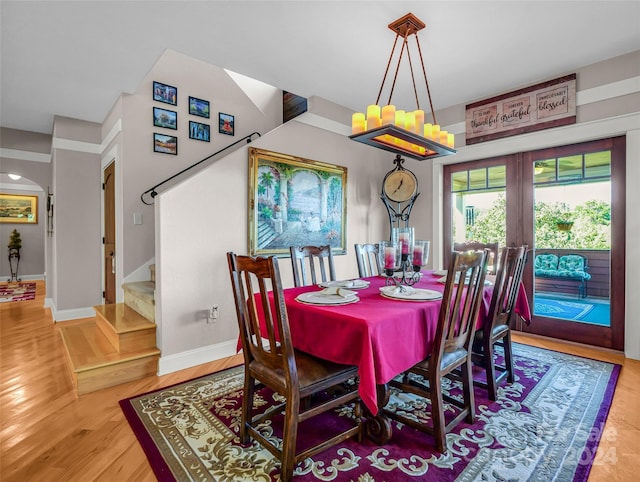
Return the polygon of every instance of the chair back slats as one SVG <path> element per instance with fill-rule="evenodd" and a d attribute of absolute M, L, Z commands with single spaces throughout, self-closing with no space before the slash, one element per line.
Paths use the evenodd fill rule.
<path fill-rule="evenodd" d="M 248 364 L 254 360 L 272 369 L 282 369 L 286 372 L 295 362 L 285 303 L 283 295 L 277 258 L 239 256 L 232 253 L 227 254 L 240 329 L 240 334 L 245 360 Z M 260 323 L 263 319 L 266 338 L 264 338 Z M 260 303 L 256 302 L 256 295 L 259 295 Z M 273 290 L 272 301 L 268 295 Z"/>
<path fill-rule="evenodd" d="M 253 438 L 281 462 L 280 481 L 289 482 L 293 477 L 296 464 L 352 437 L 361 438 L 363 431 L 357 380 L 358 367 L 335 363 L 294 350 L 277 258 L 239 256 L 230 251 L 227 255 L 245 363 L 241 421 L 239 431 L 241 443 L 247 445 Z M 353 404 L 353 418 L 340 415 L 340 419 L 351 419 L 352 423 L 335 423 L 335 435 L 324 437 L 313 445 L 297 450 L 298 425 L 314 416 L 331 412 L 338 417 L 336 408 L 349 409 L 349 404 Z M 265 386 L 280 396 L 278 403 L 267 408 L 262 404 L 256 404 L 258 384 Z M 266 423 L 281 426 L 281 437 L 264 431 Z"/>
<path fill-rule="evenodd" d="M 380 275 L 380 263 L 378 258 L 379 252 L 379 244 L 367 243 L 369 244 L 355 244 L 356 257 L 359 274 L 361 278 Z"/>
<path fill-rule="evenodd" d="M 479 251 L 453 252 L 447 275 L 436 335 L 436 341 L 432 355 L 434 362 L 439 363 L 444 353 L 454 351 L 462 348 L 468 349 L 474 333 L 478 313 L 483 294 L 485 276 L 488 258 L 488 251 Z"/>
<path fill-rule="evenodd" d="M 458 252 L 473 251 L 488 249 L 490 251 L 487 265 L 489 274 L 496 274 L 498 269 L 499 255 L 499 243 L 484 243 L 477 241 L 467 241 L 463 242 L 455 242 L 453 246 L 453 250 Z"/>
<path fill-rule="evenodd" d="M 506 247 L 502 249 L 499 269 L 495 281 L 489 313 L 492 318 L 493 323 L 487 323 L 486 329 L 489 335 L 497 325 L 508 325 L 515 306 L 526 260 L 526 246 L 520 247 Z"/>
<path fill-rule="evenodd" d="M 323 246 L 291 246 L 290 251 L 294 277 L 294 282 L 295 286 L 305 286 L 321 282 L 332 281 L 336 280 L 335 270 L 332 252 L 328 244 Z M 320 277 L 316 276 L 319 270 Z"/>

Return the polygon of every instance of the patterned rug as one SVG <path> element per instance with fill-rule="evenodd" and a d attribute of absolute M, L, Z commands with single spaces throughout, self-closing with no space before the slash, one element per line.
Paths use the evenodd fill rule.
<path fill-rule="evenodd" d="M 557 318 L 580 320 L 594 308 L 593 304 L 574 301 L 558 300 L 536 296 L 534 306 L 535 306 L 534 313 L 535 315 L 539 315 Z"/>
<path fill-rule="evenodd" d="M 35 299 L 36 287 L 36 282 L 22 282 L 20 283 L 12 283 L 0 285 L 0 303 L 14 301 L 26 301 Z"/>
<path fill-rule="evenodd" d="M 485 389 L 475 388 L 477 419 L 473 426 L 462 422 L 447 438 L 448 451 L 442 455 L 433 450 L 431 437 L 408 427 L 394 423 L 392 441 L 381 447 L 365 438 L 361 444 L 351 439 L 299 464 L 296 469 L 294 480 L 307 481 L 373 482 L 416 481 L 586 481 L 593 461 L 611 403 L 620 366 L 514 343 L 516 375 L 515 383 L 499 388 L 497 402 L 488 401 Z M 246 448 L 239 443 L 238 434 L 241 410 L 243 367 L 237 367 L 153 392 L 120 401 L 121 407 L 144 450 L 159 481 L 241 481 L 262 482 L 279 481 L 279 465 L 269 453 L 254 442 Z M 306 421 L 300 428 L 299 447 L 326 428 L 352 415 L 349 409 Z M 418 419 L 429 418 L 429 403 L 414 396 L 392 394 L 390 408 L 411 413 Z M 266 407 L 273 403 L 274 396 L 266 387 L 256 394 L 261 406 Z M 262 428 L 269 437 L 276 437 L 282 432 L 276 422 Z M 454 397 L 460 397 L 460 388 L 453 383 L 443 386 Z"/>

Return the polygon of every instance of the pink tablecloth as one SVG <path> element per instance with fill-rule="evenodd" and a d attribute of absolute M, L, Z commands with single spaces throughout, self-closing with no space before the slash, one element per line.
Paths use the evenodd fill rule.
<path fill-rule="evenodd" d="M 428 356 L 435 336 L 441 300 L 422 302 L 395 300 L 382 297 L 379 291 L 385 280 L 381 277 L 371 277 L 369 288 L 357 290 L 360 302 L 344 305 L 323 306 L 304 304 L 294 300 L 301 293 L 320 289 L 314 286 L 287 289 L 284 293 L 287 307 L 293 343 L 296 348 L 318 357 L 338 363 L 359 366 L 360 387 L 359 391 L 363 402 L 374 415 L 378 412 L 376 384 L 383 384 Z M 438 282 L 439 276 L 434 276 L 431 271 L 425 271 L 421 280 L 414 287 L 444 291 L 444 285 Z M 488 284 L 485 291 L 478 322 L 480 327 L 487 317 L 493 286 Z M 516 312 L 526 319 L 530 317 L 528 301 L 522 288 L 517 303 Z"/>

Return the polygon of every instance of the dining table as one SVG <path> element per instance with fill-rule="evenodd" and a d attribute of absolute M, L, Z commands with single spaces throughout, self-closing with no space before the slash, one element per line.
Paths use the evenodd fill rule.
<path fill-rule="evenodd" d="M 381 288 L 393 283 L 384 276 L 376 276 L 355 280 L 346 280 L 344 286 L 356 293 L 358 299 L 346 298 L 344 303 L 318 304 L 303 301 L 312 296 L 304 294 L 324 290 L 316 285 L 283 289 L 288 316 L 292 341 L 295 348 L 317 357 L 337 363 L 358 366 L 359 380 L 359 393 L 364 406 L 373 416 L 373 427 L 368 427 L 368 434 L 382 443 L 390 437 L 390 425 L 380 410 L 387 402 L 389 392 L 387 382 L 429 356 L 434 341 L 442 298 L 425 301 L 416 301 L 409 297 L 398 299 L 382 295 Z M 410 289 L 444 292 L 444 277 L 442 272 L 423 269 L 419 274 L 419 279 Z M 481 329 L 484 324 L 489 322 L 489 309 L 494 285 L 489 281 L 485 283 L 476 329 Z M 530 320 L 531 315 L 524 287 L 520 286 L 514 311 L 526 321 Z"/>

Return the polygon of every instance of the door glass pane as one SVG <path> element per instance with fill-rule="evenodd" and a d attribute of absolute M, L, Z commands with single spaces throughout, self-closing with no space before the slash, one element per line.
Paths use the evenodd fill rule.
<path fill-rule="evenodd" d="M 611 176 L 611 151 L 601 151 L 603 152 L 590 153 L 585 155 L 585 177 L 592 177 Z"/>
<path fill-rule="evenodd" d="M 452 193 L 452 242 L 476 241 L 484 243 L 497 242 L 502 246 L 506 246 L 506 166 L 502 165 L 452 173 L 452 189 L 462 185 L 462 179 L 469 179 L 469 184 L 465 190 L 459 189 Z"/>
<path fill-rule="evenodd" d="M 562 180 L 565 181 L 575 179 L 582 179 L 582 171 L 583 159 L 582 155 L 575 155 L 577 156 L 564 157 L 558 158 L 558 180 Z"/>
<path fill-rule="evenodd" d="M 452 173 L 452 192 L 465 191 L 468 189 L 468 181 L 467 183 L 468 175 L 468 171 L 464 171 L 462 172 L 458 172 Z"/>
<path fill-rule="evenodd" d="M 469 171 L 469 189 L 482 189 L 486 188 L 487 184 L 487 170 L 483 168 L 484 169 L 478 169 Z"/>
<path fill-rule="evenodd" d="M 539 160 L 534 163 L 534 182 L 537 183 L 547 182 L 551 182 L 556 180 L 556 168 L 557 162 L 555 158 L 548 160 Z"/>
<path fill-rule="evenodd" d="M 582 156 L 573 156 L 558 159 L 558 182 L 541 181 L 542 173 L 534 175 L 535 252 L 534 257 L 534 315 L 610 327 L 611 180 L 605 173 L 610 172 L 611 154 L 595 153 Z M 588 180 L 588 173 L 600 179 Z M 534 164 L 534 172 L 539 165 L 539 161 Z M 547 168 L 549 161 L 544 161 Z"/>
<path fill-rule="evenodd" d="M 488 168 L 488 187 L 502 187 L 506 186 L 506 166 L 496 166 Z"/>

